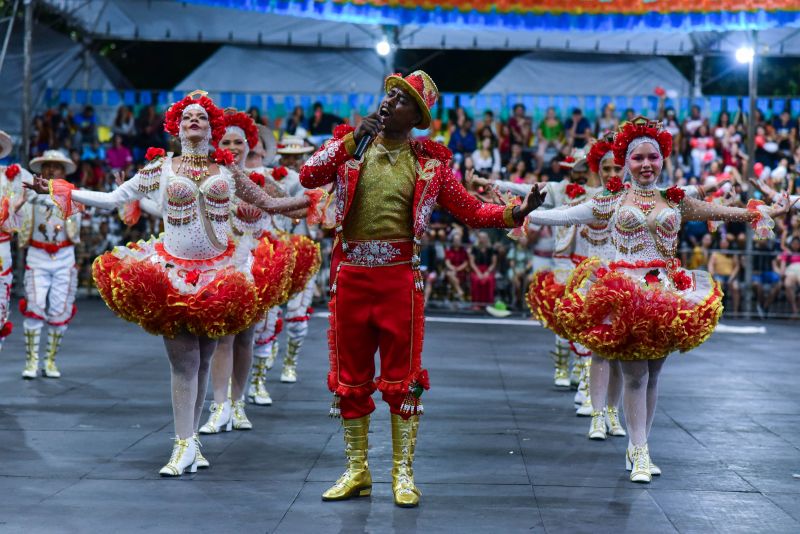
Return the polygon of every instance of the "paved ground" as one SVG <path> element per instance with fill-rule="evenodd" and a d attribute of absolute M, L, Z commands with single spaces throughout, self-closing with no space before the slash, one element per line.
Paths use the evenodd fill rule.
<path fill-rule="evenodd" d="M 625 439 L 591 442 L 584 437 L 589 421 L 574 417 L 569 395 L 552 390 L 548 356 L 551 336 L 539 327 L 430 322 L 425 354 L 434 387 L 425 397 L 426 413 L 420 432 L 416 473 L 425 497 L 420 509 L 395 509 L 390 498 L 390 451 L 388 414 L 382 406 L 374 416 L 371 435 L 371 464 L 376 485 L 371 499 L 322 504 L 319 494 L 339 475 L 343 465 L 341 434 L 337 424 L 326 417 L 330 397 L 325 388 L 324 318 L 315 317 L 297 385 L 271 384 L 274 406 L 248 410 L 256 430 L 206 437 L 203 448 L 212 463 L 211 470 L 175 480 L 158 478 L 157 471 L 170 455 L 172 430 L 167 367 L 160 341 L 115 318 L 97 300 L 79 303 L 81 310 L 63 345 L 62 380 L 21 381 L 22 351 L 21 323 L 5 346 L 0 366 L 0 532 L 167 532 L 308 533 L 391 532 L 800 532 L 800 481 L 791 475 L 800 471 L 800 405 L 797 382 L 800 371 L 797 324 L 768 324 L 767 335 L 719 333 L 692 355 L 673 357 L 666 367 L 650 451 L 665 473 L 648 487 L 630 484 L 623 466 Z"/>

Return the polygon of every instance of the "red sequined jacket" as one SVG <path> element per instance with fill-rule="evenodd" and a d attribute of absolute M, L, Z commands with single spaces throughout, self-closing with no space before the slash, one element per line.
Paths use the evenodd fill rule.
<path fill-rule="evenodd" d="M 426 231 L 434 206 L 438 204 L 451 213 L 459 220 L 471 227 L 517 227 L 512 217 L 512 206 L 501 206 L 481 202 L 469 194 L 460 182 L 455 179 L 448 165 L 452 155 L 446 147 L 433 141 L 412 141 L 411 146 L 416 158 L 416 179 L 413 203 L 413 238 L 420 239 Z M 352 202 L 360 174 L 360 161 L 353 158 L 355 147 L 352 128 L 338 127 L 335 138 L 326 143 L 310 157 L 300 171 L 300 183 L 307 188 L 315 188 L 336 181 L 336 216 L 337 234 L 341 232 L 343 223 Z"/>

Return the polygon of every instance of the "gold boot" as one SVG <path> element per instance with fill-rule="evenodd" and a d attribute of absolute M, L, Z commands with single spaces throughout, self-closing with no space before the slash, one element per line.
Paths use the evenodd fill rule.
<path fill-rule="evenodd" d="M 39 358 L 38 353 L 39 349 L 41 329 L 25 329 L 24 331 L 26 350 L 26 364 L 22 372 L 22 377 L 25 379 L 35 379 L 38 374 L 38 368 Z"/>
<path fill-rule="evenodd" d="M 44 371 L 47 378 L 60 378 L 61 374 L 55 363 L 55 359 L 59 349 L 61 341 L 63 337 L 63 332 L 58 330 L 48 329 L 48 347 Z"/>
<path fill-rule="evenodd" d="M 266 358 L 254 357 L 251 373 L 250 383 L 247 395 L 249 402 L 256 405 L 271 405 L 273 401 L 266 387 L 266 376 L 268 367 Z"/>
<path fill-rule="evenodd" d="M 283 368 L 280 381 L 284 383 L 295 383 L 297 380 L 297 363 L 300 350 L 302 344 L 302 340 L 290 340 L 287 341 L 287 351 L 283 363 Z"/>
<path fill-rule="evenodd" d="M 371 495 L 372 483 L 371 474 L 369 470 L 367 458 L 368 452 L 368 434 L 370 415 L 355 419 L 343 419 L 342 423 L 344 430 L 345 452 L 347 459 L 347 468 L 334 485 L 322 494 L 322 500 L 327 501 L 343 500 L 355 497 Z"/>
<path fill-rule="evenodd" d="M 555 368 L 554 375 L 554 385 L 559 388 L 570 388 L 569 363 L 570 349 L 557 338 L 555 347 L 555 351 L 551 353 L 554 359 L 554 364 Z"/>
<path fill-rule="evenodd" d="M 421 492 L 414 484 L 413 463 L 419 419 L 417 415 L 411 416 L 407 420 L 396 414 L 391 414 L 393 459 L 392 478 L 392 486 L 395 504 L 400 507 L 417 507 L 421 496 Z"/>

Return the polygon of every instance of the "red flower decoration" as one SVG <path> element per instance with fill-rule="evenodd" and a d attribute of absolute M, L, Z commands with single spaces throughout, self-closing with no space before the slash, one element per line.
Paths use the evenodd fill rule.
<path fill-rule="evenodd" d="M 672 146 L 672 136 L 668 131 L 661 129 L 661 122 L 649 120 L 643 117 L 638 117 L 631 122 L 626 122 L 614 139 L 614 146 L 615 162 L 619 165 L 624 165 L 627 154 L 628 147 L 633 140 L 644 137 L 651 138 L 658 144 L 663 158 L 667 158 L 671 154 Z"/>
<path fill-rule="evenodd" d="M 645 276 L 645 281 L 648 286 L 652 285 L 656 285 L 660 283 L 659 272 L 657 269 L 650 270 Z"/>
<path fill-rule="evenodd" d="M 580 184 L 571 183 L 566 186 L 565 192 L 570 199 L 573 199 L 586 193 L 586 191 Z"/>
<path fill-rule="evenodd" d="M 672 280 L 678 290 L 683 291 L 688 289 L 692 287 L 692 279 L 684 270 L 680 270 L 675 272 L 672 276 Z"/>
<path fill-rule="evenodd" d="M 665 195 L 667 199 L 671 202 L 675 204 L 679 204 L 685 196 L 685 192 L 680 188 L 676 186 L 673 186 L 666 190 Z"/>
<path fill-rule="evenodd" d="M 275 167 L 272 171 L 272 176 L 276 181 L 280 181 L 288 175 L 288 173 L 287 169 L 283 166 Z"/>
<path fill-rule="evenodd" d="M 342 138 L 349 133 L 354 131 L 354 128 L 348 124 L 339 124 L 334 128 L 333 133 L 334 138 Z M 281 148 L 281 145 L 277 145 Z"/>
<path fill-rule="evenodd" d="M 612 176 L 606 184 L 606 189 L 612 193 L 616 193 L 622 190 L 623 186 L 622 181 L 619 176 Z"/>
<path fill-rule="evenodd" d="M 242 112 L 233 112 L 224 114 L 224 123 L 226 128 L 230 126 L 235 126 L 241 129 L 245 132 L 247 142 L 250 149 L 255 148 L 258 143 L 258 129 L 250 116 Z"/>
<path fill-rule="evenodd" d="M 587 156 L 587 163 L 591 171 L 597 173 L 599 170 L 600 163 L 603 157 L 609 152 L 613 151 L 613 143 L 601 140 L 594 143 L 591 148 Z"/>
<path fill-rule="evenodd" d="M 19 165 L 15 164 L 12 164 L 6 168 L 5 174 L 7 178 L 9 181 L 13 181 L 16 176 L 20 174 L 20 169 Z"/>
<path fill-rule="evenodd" d="M 166 151 L 162 148 L 150 147 L 146 150 L 145 158 L 147 161 L 151 161 L 157 158 L 163 157 L 166 155 Z"/>
<path fill-rule="evenodd" d="M 249 175 L 249 177 L 254 183 L 263 188 L 265 185 L 265 176 L 262 174 L 255 172 L 254 172 Z"/>
<path fill-rule="evenodd" d="M 190 94 L 183 99 L 175 103 L 169 108 L 165 114 L 164 130 L 173 136 L 178 137 L 180 130 L 180 125 L 184 109 L 191 104 L 197 104 L 204 108 L 207 113 L 212 135 L 211 142 L 215 147 L 225 134 L 224 111 L 216 106 L 211 99 L 206 96 L 195 98 Z"/>
<path fill-rule="evenodd" d="M 608 274 L 608 270 L 604 267 L 600 267 L 595 271 L 595 275 L 597 279 L 598 279 L 602 278 Z"/>
<path fill-rule="evenodd" d="M 235 159 L 233 154 L 230 150 L 226 149 L 221 149 L 217 148 L 212 155 L 212 159 L 217 163 L 221 165 L 228 166 L 233 164 Z"/>
<path fill-rule="evenodd" d="M 187 284 L 195 285 L 198 283 L 200 276 L 200 271 L 196 269 L 187 272 L 185 276 L 185 280 Z"/>

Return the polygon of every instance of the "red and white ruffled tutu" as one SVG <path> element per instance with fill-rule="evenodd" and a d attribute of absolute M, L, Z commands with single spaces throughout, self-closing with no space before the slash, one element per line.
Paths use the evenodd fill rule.
<path fill-rule="evenodd" d="M 706 271 L 684 271 L 677 260 L 629 263 L 615 262 L 608 264 L 596 258 L 590 258 L 580 264 L 569 279 L 563 296 L 555 305 L 555 321 L 566 333 L 568 338 L 575 340 L 604 358 L 627 360 L 642 360 L 662 358 L 675 351 L 686 352 L 700 345 L 711 335 L 721 316 L 723 295 L 718 285 Z"/>
<path fill-rule="evenodd" d="M 184 331 L 200 336 L 217 338 L 238 333 L 249 327 L 269 309 L 287 298 L 290 286 L 295 254 L 291 244 L 268 235 L 258 241 L 256 247 L 236 246 L 232 240 L 223 253 L 213 258 L 204 260 L 190 260 L 174 257 L 165 250 L 160 237 L 119 247 L 98 257 L 93 264 L 93 277 L 100 293 L 107 305 L 122 318 L 138 324 L 150 334 L 172 337 Z"/>
<path fill-rule="evenodd" d="M 526 300 L 533 317 L 540 321 L 544 327 L 549 329 L 561 338 L 570 339 L 568 333 L 559 324 L 555 314 L 556 304 L 564 295 L 567 281 L 574 267 L 586 258 L 572 254 L 570 258 L 561 258 L 553 270 L 541 270 L 536 272 L 526 295 Z"/>
<path fill-rule="evenodd" d="M 320 268 L 321 264 L 321 254 L 319 244 L 308 237 L 298 234 L 289 234 L 288 239 L 295 252 L 295 264 L 291 274 L 291 285 L 288 292 L 290 296 L 294 295 L 304 290 L 311 278 L 316 275 Z"/>

